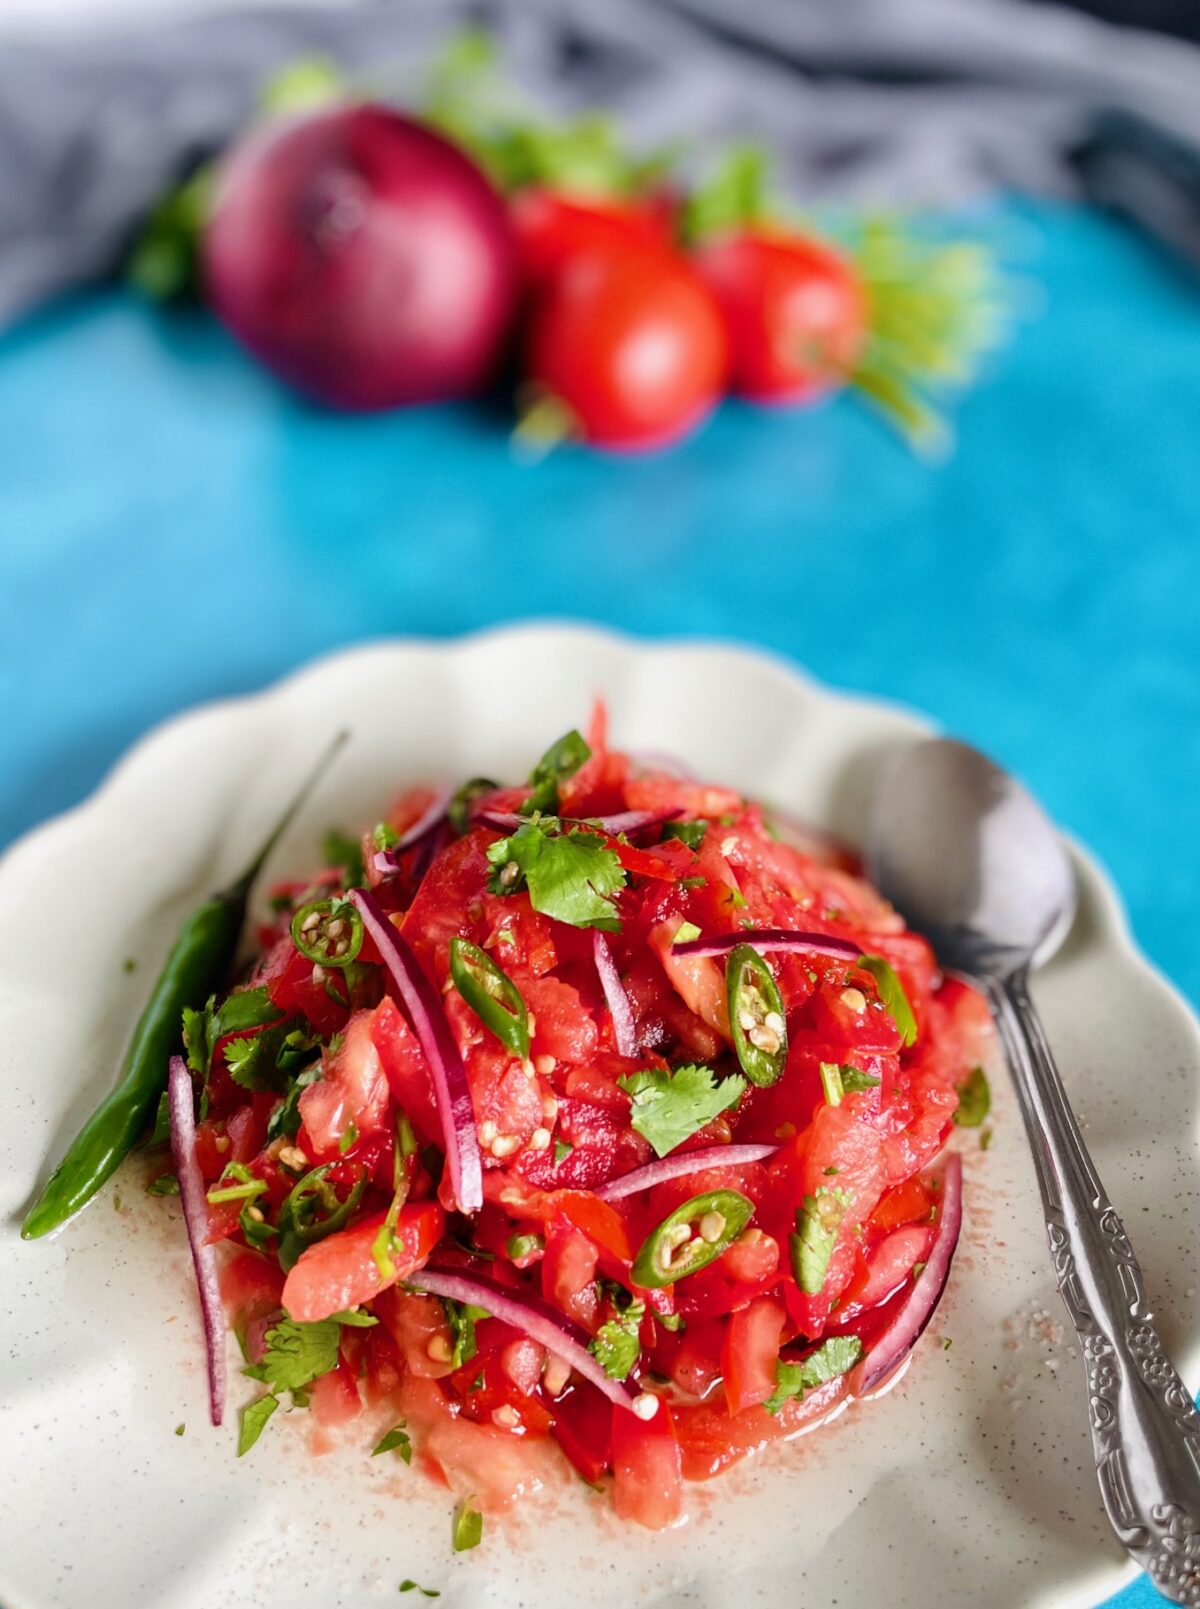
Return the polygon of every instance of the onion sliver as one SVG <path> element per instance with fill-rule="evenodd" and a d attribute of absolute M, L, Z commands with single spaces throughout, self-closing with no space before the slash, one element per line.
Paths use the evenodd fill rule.
<path fill-rule="evenodd" d="M 634 1413 L 638 1391 L 625 1382 L 612 1379 L 588 1349 L 588 1334 L 559 1311 L 534 1296 L 520 1295 L 486 1277 L 445 1270 L 423 1268 L 405 1281 L 412 1289 L 485 1309 L 489 1314 L 524 1333 L 562 1359 L 593 1384 L 612 1402 Z"/>
<path fill-rule="evenodd" d="M 941 1199 L 936 1234 L 925 1264 L 906 1302 L 848 1377 L 849 1389 L 856 1396 L 863 1396 L 878 1387 L 898 1366 L 908 1354 L 933 1316 L 946 1284 L 960 1232 L 962 1217 L 962 1167 L 959 1155 L 952 1154 L 947 1158 L 942 1177 Z"/>
<path fill-rule="evenodd" d="M 483 1207 L 482 1169 L 473 1104 L 464 1064 L 437 994 L 409 947 L 397 930 L 373 893 L 361 887 L 349 892 L 397 987 L 432 1074 L 454 1198 L 460 1211 L 469 1215 Z"/>
<path fill-rule="evenodd" d="M 620 978 L 608 941 L 602 931 L 595 929 L 593 935 L 593 947 L 595 963 L 607 1005 L 612 1016 L 615 1046 L 620 1056 L 633 1059 L 638 1053 L 638 1040 L 633 1010 Z"/>
<path fill-rule="evenodd" d="M 780 1147 L 770 1144 L 754 1143 L 739 1145 L 723 1145 L 661 1159 L 599 1186 L 594 1193 L 603 1200 L 612 1201 L 649 1189 L 663 1182 L 716 1167 L 734 1167 L 765 1160 L 774 1155 Z"/>
<path fill-rule="evenodd" d="M 214 1245 L 208 1242 L 209 1225 L 205 1185 L 195 1153 L 196 1132 L 192 1079 L 182 1058 L 177 1055 L 170 1060 L 168 1086 L 171 1149 L 179 1184 L 180 1198 L 197 1284 L 206 1346 L 211 1422 L 216 1427 L 222 1423 L 226 1391 L 225 1329 Z"/>

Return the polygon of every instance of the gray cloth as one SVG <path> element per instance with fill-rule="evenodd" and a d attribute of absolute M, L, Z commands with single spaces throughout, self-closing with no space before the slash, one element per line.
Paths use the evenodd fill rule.
<path fill-rule="evenodd" d="M 418 83 L 420 69 L 454 27 L 480 21 L 497 32 L 514 79 L 552 109 L 611 106 L 635 142 L 649 146 L 686 135 L 699 143 L 742 136 L 765 139 L 779 151 L 782 184 L 800 197 L 957 205 L 999 185 L 1038 193 L 1069 194 L 1075 180 L 1066 156 L 1096 109 L 1114 107 L 1146 112 L 1175 134 L 1200 144 L 1200 49 L 1176 40 L 1108 26 L 1068 9 L 1019 0 L 431 0 L 379 2 L 206 14 L 136 32 L 0 45 L 0 325 L 54 293 L 112 271 L 138 221 L 156 195 L 201 155 L 217 149 L 246 121 L 262 78 L 290 57 L 320 51 L 367 75 L 386 63 L 391 86 Z"/>

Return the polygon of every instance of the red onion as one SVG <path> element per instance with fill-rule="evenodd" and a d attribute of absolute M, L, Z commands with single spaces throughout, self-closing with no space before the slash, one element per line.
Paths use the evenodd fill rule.
<path fill-rule="evenodd" d="M 472 1098 L 463 1062 L 436 992 L 403 937 L 398 932 L 373 893 L 362 887 L 349 893 L 394 980 L 432 1074 L 441 1121 L 453 1195 L 460 1211 L 470 1215 L 483 1205 L 482 1170 Z"/>
<path fill-rule="evenodd" d="M 679 809 L 618 812 L 610 815 L 585 818 L 560 818 L 565 827 L 590 827 L 611 836 L 631 835 L 678 818 L 682 813 Z M 527 823 L 528 818 L 515 813 L 483 809 L 475 816 L 475 821 L 501 832 L 510 833 Z"/>
<path fill-rule="evenodd" d="M 203 244 L 204 279 L 209 302 L 234 335 L 264 364 L 297 389 L 335 408 L 362 410 L 475 394 L 492 378 L 514 312 L 517 280 L 514 242 L 505 206 L 483 174 L 463 152 L 437 133 L 379 104 L 342 105 L 264 125 L 238 146 L 222 166 Z"/>
<path fill-rule="evenodd" d="M 208 1243 L 209 1226 L 205 1184 L 195 1154 L 196 1131 L 191 1077 L 182 1058 L 175 1055 L 169 1063 L 168 1096 L 171 1149 L 179 1183 L 180 1197 L 197 1284 L 206 1346 L 211 1422 L 216 1427 L 222 1423 L 226 1391 L 225 1330 L 214 1245 Z"/>
<path fill-rule="evenodd" d="M 623 986 L 608 942 L 603 932 L 597 929 L 593 934 L 593 950 L 595 963 L 607 1005 L 612 1016 L 615 1043 L 618 1054 L 628 1058 L 637 1057 L 638 1043 L 635 1019 L 631 1005 Z"/>
<path fill-rule="evenodd" d="M 724 1145 L 658 1160 L 599 1186 L 594 1193 L 603 1200 L 612 1201 L 649 1189 L 668 1180 L 683 1177 L 715 1167 L 735 1167 L 768 1159 L 778 1151 L 778 1145 L 755 1143 Z"/>
<path fill-rule="evenodd" d="M 435 834 L 439 826 L 445 821 L 447 808 L 453 793 L 453 789 L 445 788 L 437 792 L 427 808 L 417 820 L 409 826 L 390 849 L 377 852 L 372 858 L 373 870 L 382 875 L 390 875 L 400 870 L 401 857 L 423 841 Z"/>
<path fill-rule="evenodd" d="M 946 1284 L 960 1232 L 962 1217 L 961 1158 L 952 1153 L 947 1159 L 942 1177 L 941 1201 L 936 1234 L 925 1265 L 915 1282 L 911 1294 L 891 1322 L 848 1376 L 849 1389 L 853 1395 L 860 1397 L 872 1391 L 891 1375 L 912 1349 L 932 1317 Z"/>
<path fill-rule="evenodd" d="M 483 1308 L 491 1315 L 525 1334 L 562 1359 L 593 1384 L 613 1403 L 633 1412 L 638 1390 L 626 1382 L 612 1379 L 588 1349 L 588 1333 L 556 1309 L 533 1294 L 516 1293 L 485 1276 L 425 1268 L 409 1276 L 406 1282 L 414 1290 Z"/>
<path fill-rule="evenodd" d="M 671 947 L 675 957 L 697 956 L 708 957 L 726 954 L 739 944 L 749 943 L 758 951 L 779 951 L 828 955 L 835 958 L 856 959 L 862 952 L 860 946 L 853 941 L 826 934 L 784 929 L 742 929 L 737 932 L 685 941 Z"/>

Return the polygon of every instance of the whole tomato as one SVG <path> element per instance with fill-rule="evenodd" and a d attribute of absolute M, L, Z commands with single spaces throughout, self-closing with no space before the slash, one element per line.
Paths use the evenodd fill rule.
<path fill-rule="evenodd" d="M 595 248 L 571 255 L 532 300 L 526 337 L 526 373 L 541 394 L 553 397 L 565 407 L 579 436 L 593 445 L 626 451 L 663 447 L 684 437 L 710 413 L 722 394 L 727 366 L 727 340 L 720 310 L 694 267 L 677 252 L 628 244 L 617 248 Z"/>
<path fill-rule="evenodd" d="M 714 239 L 696 252 L 697 267 L 721 307 L 729 336 L 731 387 L 753 401 L 778 404 L 810 401 L 847 382 L 863 349 L 867 333 L 867 307 L 855 267 L 845 256 L 821 241 L 804 236 L 765 230 L 745 230 Z"/>
<path fill-rule="evenodd" d="M 531 186 L 516 192 L 508 206 L 515 237 L 521 278 L 526 287 L 535 287 L 560 270 L 569 258 L 593 249 L 670 248 L 674 202 L 665 192 L 638 199 L 578 196 L 541 186 Z"/>

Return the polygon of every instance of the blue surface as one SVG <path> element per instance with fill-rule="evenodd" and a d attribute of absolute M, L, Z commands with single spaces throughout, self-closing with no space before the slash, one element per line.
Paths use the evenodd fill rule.
<path fill-rule="evenodd" d="M 534 467 L 513 461 L 501 422 L 465 407 L 360 421 L 326 417 L 286 398 L 201 317 L 158 316 L 118 293 L 76 301 L 30 324 L 0 347 L 0 695 L 6 715 L 0 786 L 0 841 L 85 795 L 127 744 L 151 724 L 200 699 L 257 688 L 316 653 L 367 637 L 406 632 L 449 634 L 523 616 L 573 615 L 652 635 L 698 633 L 757 642 L 788 654 L 830 683 L 914 704 L 1025 775 L 1060 821 L 1095 848 L 1123 889 L 1140 942 L 1195 1002 L 1200 1001 L 1200 948 L 1191 936 L 1200 904 L 1200 287 L 1120 228 L 1085 213 L 1029 207 L 1009 213 L 1046 303 L 959 412 L 961 449 L 938 470 L 913 461 L 850 402 L 812 414 L 769 416 L 729 405 L 700 437 L 669 455 L 632 462 L 567 450 Z M 1144 1584 L 1120 1599 L 1123 1607 L 1155 1601 Z"/>

